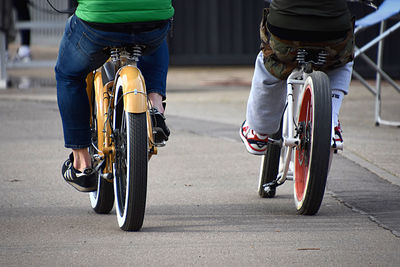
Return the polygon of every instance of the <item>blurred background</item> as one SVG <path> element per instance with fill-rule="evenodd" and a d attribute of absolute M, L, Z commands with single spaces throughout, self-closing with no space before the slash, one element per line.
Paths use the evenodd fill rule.
<path fill-rule="evenodd" d="M 174 18 L 173 29 L 169 37 L 169 43 L 171 58 L 171 66 L 214 66 L 253 65 L 255 57 L 259 49 L 259 24 L 263 8 L 270 4 L 263 0 L 172 0 L 176 11 Z M 47 0 L 31 0 L 28 4 L 30 16 L 32 55 L 32 66 L 40 66 L 40 60 L 54 60 L 63 31 L 63 25 L 69 15 L 56 12 L 49 4 Z M 400 72 L 397 61 L 400 56 L 400 31 L 387 38 L 385 44 L 383 69 L 393 78 L 400 78 Z M 21 38 L 16 27 L 20 22 L 14 9 L 12 15 L 15 23 L 10 35 L 9 46 L 9 58 L 12 58 L 18 48 Z M 349 3 L 350 10 L 357 19 L 373 11 L 373 9 L 358 3 Z M 72 11 L 75 5 L 75 0 L 48 0 L 59 11 Z M 358 47 L 370 40 L 369 36 L 376 36 L 379 30 L 378 25 L 359 34 L 356 40 Z M 356 59 L 355 69 L 364 76 L 375 78 L 375 72 Z M 372 49 L 367 53 L 374 61 L 376 57 L 376 49 Z M 2 8 L 2 17 L 9 17 L 9 13 L 4 14 L 6 10 Z M 388 23 L 389 27 L 397 21 L 393 20 Z M 10 69 L 16 66 L 8 64 Z"/>

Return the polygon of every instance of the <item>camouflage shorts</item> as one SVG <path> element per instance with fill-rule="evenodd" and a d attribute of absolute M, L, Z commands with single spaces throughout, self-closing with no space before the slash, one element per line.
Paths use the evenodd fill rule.
<path fill-rule="evenodd" d="M 345 38 L 330 41 L 318 42 L 304 42 L 283 40 L 270 33 L 267 28 L 267 18 L 268 10 L 264 8 L 264 12 L 260 27 L 261 47 L 264 57 L 264 64 L 267 70 L 274 76 L 282 80 L 286 79 L 297 65 L 296 57 L 298 48 L 306 48 L 308 47 L 324 49 L 328 52 L 327 64 L 326 64 L 319 70 L 327 71 L 344 65 L 354 59 L 354 35 L 352 30 L 350 30 Z"/>

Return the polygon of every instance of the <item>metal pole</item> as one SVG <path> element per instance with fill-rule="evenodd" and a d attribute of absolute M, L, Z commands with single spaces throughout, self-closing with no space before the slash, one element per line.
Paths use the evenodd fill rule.
<path fill-rule="evenodd" d="M 377 72 L 376 77 L 376 89 L 375 108 L 375 123 L 378 127 L 380 123 L 381 105 L 381 76 L 380 72 Z M 377 58 L 378 69 L 382 69 L 383 53 L 384 39 L 379 40 Z M 380 32 L 381 36 L 385 30 L 386 21 L 382 21 L 380 27 Z"/>
<path fill-rule="evenodd" d="M 6 44 L 6 39 L 5 32 L 4 32 L 0 30 L 0 89 L 6 89 L 7 87 L 7 73 L 6 69 L 7 65 Z"/>
<path fill-rule="evenodd" d="M 365 52 L 367 50 L 373 46 L 381 40 L 382 40 L 388 36 L 399 28 L 400 28 L 400 22 L 397 23 L 391 27 L 386 31 L 363 46 L 362 49 L 357 50 L 355 53 L 355 57 L 356 57 L 360 54 Z"/>

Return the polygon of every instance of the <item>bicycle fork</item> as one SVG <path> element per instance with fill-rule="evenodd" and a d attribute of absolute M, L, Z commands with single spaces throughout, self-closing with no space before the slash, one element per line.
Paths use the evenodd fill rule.
<path fill-rule="evenodd" d="M 149 158 L 153 155 L 157 154 L 157 148 L 155 145 L 153 138 L 153 132 L 149 109 L 149 105 L 147 95 L 144 79 L 139 69 L 134 65 L 128 65 L 121 68 L 117 75 L 118 79 L 115 88 L 115 96 L 122 96 L 123 100 L 124 110 L 125 112 L 134 113 L 146 113 L 149 143 Z M 115 106 L 120 99 L 115 98 Z"/>

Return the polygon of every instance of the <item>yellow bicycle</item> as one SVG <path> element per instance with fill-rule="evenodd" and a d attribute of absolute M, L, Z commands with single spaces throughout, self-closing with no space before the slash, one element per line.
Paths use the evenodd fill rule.
<path fill-rule="evenodd" d="M 146 90 L 145 81 L 137 65 L 144 47 L 139 45 L 134 46 L 116 47 L 110 48 L 110 59 L 100 68 L 87 76 L 87 92 L 91 108 L 91 116 L 92 144 L 89 151 L 94 161 L 94 166 L 98 173 L 98 184 L 97 191 L 89 193 L 91 205 L 95 212 L 102 214 L 109 213 L 113 207 L 115 200 L 116 212 L 119 226 L 122 230 L 131 231 L 137 231 L 141 229 L 145 213 L 147 186 L 148 162 L 152 155 L 157 154 L 157 147 L 164 146 L 165 142 L 155 143 L 151 114 L 150 115 L 151 105 L 148 100 Z"/>

